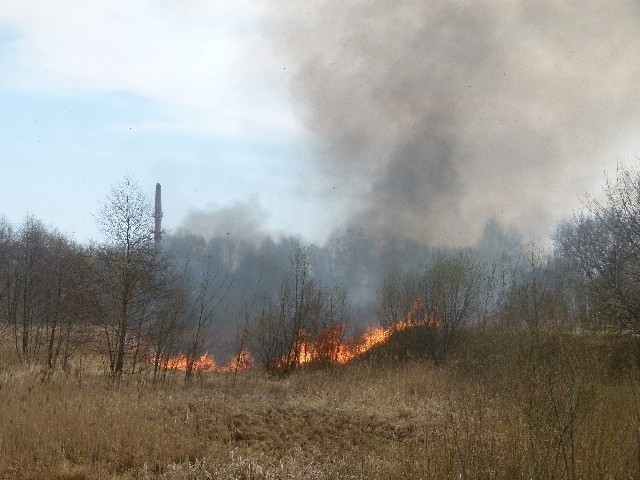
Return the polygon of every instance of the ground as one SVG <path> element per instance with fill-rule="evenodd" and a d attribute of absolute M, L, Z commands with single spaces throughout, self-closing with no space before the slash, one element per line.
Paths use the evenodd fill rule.
<path fill-rule="evenodd" d="M 633 344 L 583 341 L 553 334 L 542 339 L 512 339 L 509 347 L 502 335 L 478 334 L 459 348 L 456 356 L 438 365 L 426 360 L 367 360 L 344 366 L 299 371 L 285 377 L 271 377 L 258 370 L 239 374 L 205 373 L 187 385 L 179 372 L 158 383 L 145 373 L 112 381 L 85 359 L 83 369 L 47 376 L 38 367 L 5 362 L 0 370 L 0 478 L 47 479 L 220 479 L 440 478 L 638 478 L 638 390 Z"/>

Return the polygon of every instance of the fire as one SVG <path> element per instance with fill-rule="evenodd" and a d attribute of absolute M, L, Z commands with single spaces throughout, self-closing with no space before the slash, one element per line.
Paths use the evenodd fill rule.
<path fill-rule="evenodd" d="M 229 373 L 233 373 L 247 371 L 255 366 L 255 362 L 253 358 L 249 352 L 245 349 L 244 349 L 236 355 L 226 366 L 222 367 L 222 371 Z"/>
<path fill-rule="evenodd" d="M 280 362 L 280 367 L 289 366 L 295 363 L 299 366 L 323 360 L 339 364 L 346 364 L 369 351 L 376 346 L 385 343 L 391 336 L 395 332 L 422 326 L 440 327 L 441 323 L 437 318 L 427 315 L 420 299 L 416 298 L 413 302 L 412 306 L 403 319 L 395 324 L 385 328 L 377 326 L 371 327 L 356 341 L 348 343 L 342 343 L 342 338 L 344 331 L 344 325 L 332 325 L 323 330 L 314 341 L 309 340 L 307 332 L 302 330 L 299 334 L 299 344 L 293 353 L 293 358 L 287 357 Z"/>
<path fill-rule="evenodd" d="M 215 360 L 209 353 L 205 353 L 196 359 L 192 360 L 192 364 L 191 369 L 194 371 L 212 371 L 217 368 Z M 172 370 L 187 371 L 189 366 L 189 357 L 183 353 L 169 358 L 166 363 L 166 369 Z"/>
<path fill-rule="evenodd" d="M 293 366 L 299 366 L 316 362 L 323 361 L 333 363 L 339 363 L 340 352 L 342 348 L 342 338 L 344 331 L 344 326 L 339 324 L 328 326 L 320 332 L 314 340 L 311 340 L 309 334 L 304 330 L 299 330 L 296 344 L 291 353 L 280 360 L 278 368 L 285 370 Z"/>
<path fill-rule="evenodd" d="M 277 365 L 279 369 L 284 370 L 317 362 L 325 362 L 343 365 L 350 362 L 369 351 L 373 348 L 388 341 L 394 333 L 412 328 L 427 326 L 435 328 L 441 327 L 442 323 L 436 318 L 427 314 L 420 299 L 416 298 L 404 318 L 392 325 L 385 327 L 377 326 L 371 327 L 359 338 L 350 342 L 343 342 L 345 326 L 340 324 L 330 325 L 325 328 L 318 334 L 313 336 L 304 330 L 299 330 L 297 340 L 290 354 L 282 358 Z M 197 371 L 233 373 L 246 371 L 255 366 L 255 362 L 248 350 L 242 349 L 226 366 L 218 366 L 213 356 L 209 353 L 205 353 L 193 361 L 192 370 Z M 166 369 L 182 371 L 187 371 L 189 364 L 189 358 L 184 353 L 167 359 Z"/>
<path fill-rule="evenodd" d="M 347 344 L 342 346 L 336 363 L 345 364 L 364 354 L 376 346 L 386 342 L 393 332 L 393 328 L 384 328 L 375 326 L 369 328 L 358 341 L 352 344 Z"/>
<path fill-rule="evenodd" d="M 192 371 L 207 372 L 221 372 L 234 373 L 248 370 L 254 366 L 255 362 L 250 353 L 246 349 L 239 352 L 226 366 L 218 366 L 213 356 L 209 353 L 205 353 L 193 361 L 192 367 Z M 180 354 L 167 359 L 166 366 L 167 370 L 187 371 L 189 364 L 189 357 L 184 354 Z"/>

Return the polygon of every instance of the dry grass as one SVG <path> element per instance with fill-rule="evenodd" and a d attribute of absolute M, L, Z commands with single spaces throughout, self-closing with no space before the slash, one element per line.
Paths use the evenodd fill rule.
<path fill-rule="evenodd" d="M 343 368 L 300 372 L 283 379 L 271 379 L 258 372 L 236 375 L 208 374 L 186 387 L 180 375 L 156 385 L 143 375 L 127 378 L 117 386 L 96 370 L 67 375 L 57 374 L 46 381 L 38 370 L 21 367 L 8 360 L 0 369 L 0 478 L 47 479 L 257 479 L 280 478 L 303 479 L 520 478 L 637 478 L 639 474 L 637 370 L 633 358 L 635 345 L 552 334 L 540 339 L 496 332 L 468 337 L 456 358 L 439 368 L 424 362 L 356 364 Z"/>

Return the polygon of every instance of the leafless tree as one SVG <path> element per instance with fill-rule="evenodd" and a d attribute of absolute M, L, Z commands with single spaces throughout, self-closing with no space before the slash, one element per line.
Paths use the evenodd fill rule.
<path fill-rule="evenodd" d="M 282 282 L 277 296 L 266 300 L 255 330 L 255 341 L 259 359 L 267 371 L 273 372 L 286 373 L 300 367 L 303 363 L 334 360 L 344 332 L 350 319 L 350 309 L 345 293 L 337 289 L 327 289 L 317 284 L 313 278 L 313 264 L 308 248 L 300 248 L 292 255 L 290 272 Z"/>
<path fill-rule="evenodd" d="M 515 327 L 523 326 L 536 336 L 543 328 L 566 323 L 571 321 L 570 308 L 570 297 L 568 293 L 566 273 L 562 266 L 552 256 L 536 245 L 530 245 L 515 266 L 511 279 L 511 283 L 505 293 L 505 298 L 502 303 L 499 315 L 503 324 Z"/>
<path fill-rule="evenodd" d="M 94 295 L 94 286 L 91 282 L 91 275 L 88 255 L 85 249 L 70 242 L 61 234 L 54 232 L 49 235 L 48 256 L 48 266 L 49 270 L 44 315 L 44 320 L 46 332 L 46 356 L 45 361 L 48 368 L 52 370 L 59 359 L 62 367 L 66 370 L 68 361 L 75 350 L 85 342 L 87 327 L 93 311 L 91 299 Z"/>
<path fill-rule="evenodd" d="M 189 381 L 193 378 L 195 361 L 205 352 L 212 334 L 211 327 L 222 303 L 226 297 L 232 285 L 233 280 L 229 272 L 217 267 L 210 252 L 206 257 L 205 261 L 196 268 L 187 266 L 186 271 L 188 297 L 186 322 L 187 362 L 185 376 L 185 381 Z"/>
<path fill-rule="evenodd" d="M 156 380 L 164 376 L 169 358 L 180 349 L 186 327 L 186 313 L 188 301 L 184 277 L 171 269 L 172 275 L 166 283 L 161 296 L 161 304 L 156 314 L 155 320 L 150 326 L 148 333 L 148 340 L 151 347 L 151 358 L 153 366 L 153 375 Z"/>
<path fill-rule="evenodd" d="M 583 325 L 606 322 L 619 316 L 615 299 L 620 298 L 621 246 L 607 226 L 595 216 L 589 213 L 581 213 L 561 222 L 554 237 L 555 256 L 567 276 L 567 293 L 571 314 Z"/>
<path fill-rule="evenodd" d="M 31 361 L 36 358 L 43 344 L 43 330 L 44 324 L 42 320 L 45 314 L 48 275 L 47 240 L 47 234 L 44 224 L 32 217 L 28 217 L 24 222 L 20 229 L 15 247 L 15 260 L 14 278 L 8 291 L 8 316 L 13 329 L 14 341 L 16 352 L 22 361 Z"/>
<path fill-rule="evenodd" d="M 127 175 L 120 183 L 115 184 L 104 203 L 98 217 L 99 226 L 105 237 L 105 243 L 97 246 L 94 252 L 99 263 L 98 272 L 103 292 L 103 297 L 108 306 L 104 311 L 106 318 L 102 319 L 109 358 L 109 370 L 112 375 L 119 375 L 123 373 L 125 365 L 125 354 L 129 348 L 136 347 L 139 337 L 134 329 L 144 317 L 155 297 L 148 292 L 160 268 L 158 253 L 153 240 L 153 208 L 136 181 Z"/>
<path fill-rule="evenodd" d="M 5 220 L 0 227 L 0 317 L 5 327 L 10 327 L 17 355 L 22 361 L 31 363 L 42 361 L 51 371 L 59 360 L 63 369 L 83 338 L 77 327 L 87 319 L 90 294 L 88 288 L 91 284 L 86 251 L 58 232 L 46 229 L 40 221 L 29 216 L 16 232 Z"/>
<path fill-rule="evenodd" d="M 441 325 L 441 334 L 440 351 L 437 356 L 441 358 L 446 357 L 457 338 L 461 328 L 479 311 L 482 277 L 480 267 L 472 253 L 462 250 L 451 252 L 437 252 L 427 267 L 422 282 L 423 295 L 422 300 L 427 315 L 438 320 Z"/>
<path fill-rule="evenodd" d="M 566 266 L 571 285 L 575 310 L 584 321 L 612 324 L 620 328 L 640 330 L 640 240 L 640 170 L 619 166 L 614 179 L 606 178 L 603 198 L 592 196 L 586 200 L 587 211 L 563 222 L 558 229 L 555 238 L 556 256 Z"/>
<path fill-rule="evenodd" d="M 405 318 L 415 305 L 421 305 L 421 316 L 433 319 L 433 324 L 439 324 L 439 330 L 432 333 L 438 335 L 438 341 L 434 342 L 430 334 L 428 344 L 424 348 L 432 350 L 423 352 L 437 359 L 445 358 L 458 337 L 461 327 L 471 319 L 482 314 L 483 300 L 483 273 L 480 265 L 471 252 L 463 250 L 450 251 L 443 250 L 435 252 L 420 270 L 400 277 L 392 277 L 387 280 L 381 289 L 378 309 L 382 325 L 389 326 L 396 324 Z"/>
<path fill-rule="evenodd" d="M 610 294 L 609 306 L 614 309 L 616 322 L 621 326 L 640 330 L 638 319 L 640 314 L 640 170 L 619 166 L 614 180 L 607 179 L 604 190 L 606 199 L 601 202 L 592 197 L 589 202 L 589 208 L 594 217 L 610 234 L 604 261 L 606 266 L 600 276 L 603 286 Z"/>
<path fill-rule="evenodd" d="M 4 333 L 10 322 L 10 313 L 12 301 L 12 293 L 14 289 L 16 263 L 15 248 L 15 239 L 16 235 L 12 225 L 4 218 L 0 218 L 0 317 L 0 333 Z"/>
<path fill-rule="evenodd" d="M 411 306 L 414 299 L 420 297 L 419 276 L 414 273 L 410 273 L 405 275 L 391 275 L 387 277 L 383 283 L 378 296 L 378 317 L 382 326 L 389 327 L 397 324 L 402 321 Z"/>

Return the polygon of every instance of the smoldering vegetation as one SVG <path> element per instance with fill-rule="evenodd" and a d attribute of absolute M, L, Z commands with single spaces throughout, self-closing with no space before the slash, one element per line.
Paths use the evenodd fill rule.
<path fill-rule="evenodd" d="M 470 246 L 480 239 L 485 222 L 495 216 L 506 226 L 518 229 L 526 239 L 547 239 L 558 221 L 579 205 L 579 199 L 597 186 L 596 178 L 622 156 L 620 145 L 631 144 L 637 132 L 640 89 L 637 80 L 640 69 L 636 53 L 640 47 L 638 2 L 617 0 L 604 6 L 597 1 L 498 1 L 462 2 L 405 0 L 392 3 L 376 0 L 346 4 L 335 0 L 318 0 L 310 2 L 271 2 L 265 25 L 270 40 L 265 56 L 286 74 L 297 114 L 305 123 L 329 199 L 334 199 L 347 211 L 345 225 L 361 228 L 378 243 L 395 237 L 438 246 Z"/>

